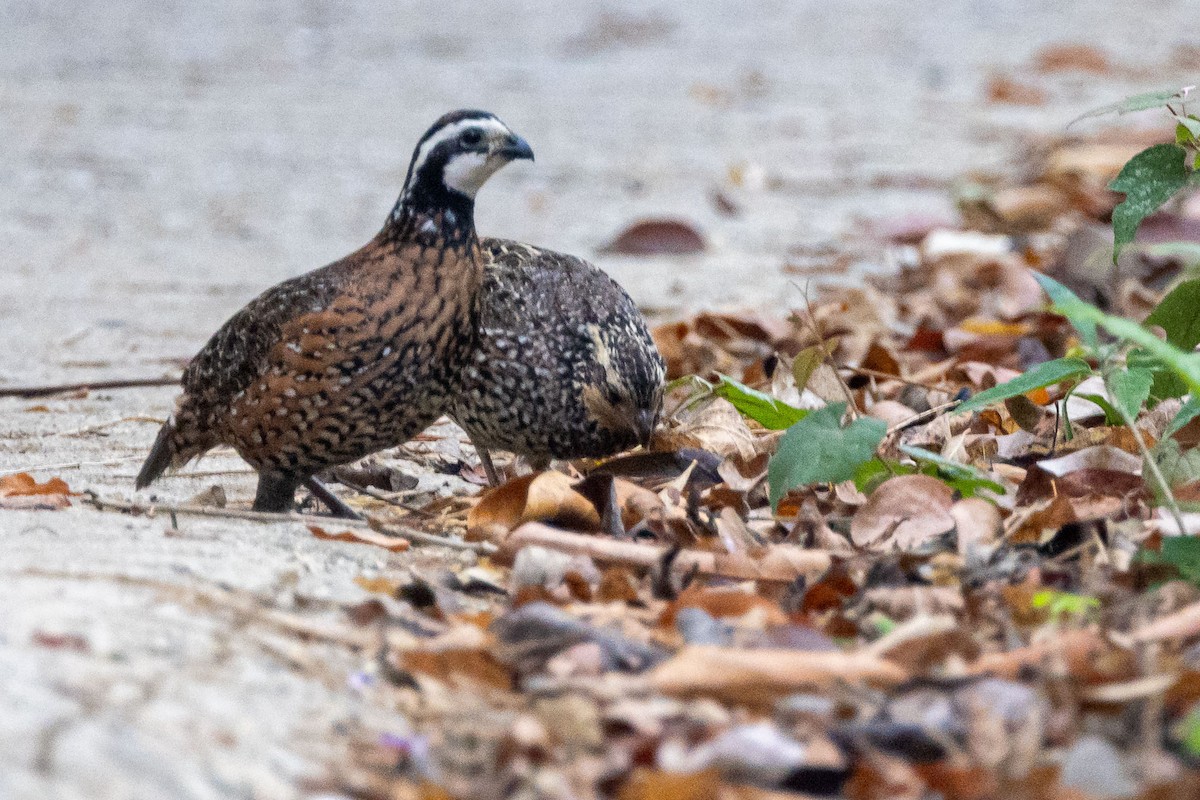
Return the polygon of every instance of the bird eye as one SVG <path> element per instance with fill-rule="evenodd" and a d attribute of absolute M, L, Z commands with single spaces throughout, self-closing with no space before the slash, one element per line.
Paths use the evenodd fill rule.
<path fill-rule="evenodd" d="M 477 129 L 473 128 L 465 130 L 460 136 L 460 141 L 464 146 L 472 147 L 480 144 L 483 138 L 482 132 Z"/>

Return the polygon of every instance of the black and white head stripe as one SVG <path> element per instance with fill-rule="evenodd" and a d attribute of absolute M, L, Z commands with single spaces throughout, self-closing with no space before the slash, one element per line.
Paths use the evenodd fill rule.
<path fill-rule="evenodd" d="M 416 203 L 434 201 L 444 193 L 451 192 L 473 199 L 477 191 L 495 171 L 514 158 L 532 158 L 532 153 L 527 144 L 492 113 L 476 110 L 463 110 L 449 113 L 437 121 L 420 140 L 415 150 L 406 181 L 404 197 Z"/>

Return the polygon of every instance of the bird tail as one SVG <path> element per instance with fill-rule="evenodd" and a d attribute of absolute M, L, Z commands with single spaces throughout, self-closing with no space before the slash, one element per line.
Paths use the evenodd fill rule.
<path fill-rule="evenodd" d="M 136 479 L 136 488 L 143 489 L 163 474 L 174 463 L 176 451 L 175 438 L 176 430 L 173 419 L 169 419 L 160 429 L 151 450 Z"/>

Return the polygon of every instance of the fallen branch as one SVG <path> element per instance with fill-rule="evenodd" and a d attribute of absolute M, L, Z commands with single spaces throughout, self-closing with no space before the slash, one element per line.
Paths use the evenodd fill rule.
<path fill-rule="evenodd" d="M 124 379 L 95 381 L 66 384 L 56 384 L 32 386 L 0 387 L 0 397 L 11 397 L 32 398 L 49 396 L 69 392 L 134 388 L 174 386 L 179 385 L 180 378 L 173 378 Z"/>
<path fill-rule="evenodd" d="M 333 526 L 343 528 L 368 529 L 418 545 L 438 546 L 459 550 L 467 550 L 483 554 L 489 554 L 496 551 L 496 546 L 486 542 L 468 542 L 458 539 L 393 526 L 375 517 L 371 517 L 364 521 L 294 513 L 279 513 L 203 506 L 154 503 L 140 503 L 105 499 L 90 493 L 84 497 L 84 501 L 101 511 L 119 511 L 136 515 L 154 516 L 163 513 L 216 518 L 235 519 L 266 523 L 288 522 L 311 526 Z"/>
<path fill-rule="evenodd" d="M 649 682 L 656 690 L 672 696 L 683 697 L 706 696 L 734 704 L 768 707 L 779 697 L 805 690 L 828 690 L 844 684 L 866 684 L 879 687 L 894 687 L 910 677 L 908 671 L 887 660 L 865 653 L 772 649 L 749 649 L 690 645 L 649 673 Z"/>
<path fill-rule="evenodd" d="M 1134 631 L 1129 635 L 1132 641 L 1138 643 L 1156 642 L 1180 639 L 1190 639 L 1200 635 L 1200 603 L 1193 603 L 1169 613 Z"/>
<path fill-rule="evenodd" d="M 969 675 L 987 675 L 1015 680 L 1026 670 L 1047 670 L 1052 673 L 1076 676 L 1093 673 L 1098 659 L 1105 654 L 1120 654 L 1097 631 L 1089 629 L 1064 631 L 1016 649 L 982 655 L 966 668 Z M 1132 677 L 1134 670 L 1130 658 L 1112 658 L 1109 665 L 1114 674 L 1107 676 L 1114 680 Z"/>
<path fill-rule="evenodd" d="M 789 583 L 802 576 L 814 579 L 831 566 L 831 556 L 823 551 L 805 549 L 792 545 L 782 544 L 770 547 L 764 557 L 757 559 L 747 556 L 695 550 L 681 550 L 673 561 L 673 566 L 684 572 L 695 571 L 703 575 L 721 576 L 738 580 L 758 580 Z M 511 561 L 519 550 L 528 546 L 537 546 L 587 556 L 598 562 L 652 568 L 660 565 L 669 548 L 658 545 L 621 541 L 597 535 L 571 533 L 530 521 L 515 530 L 501 542 L 497 558 Z"/>

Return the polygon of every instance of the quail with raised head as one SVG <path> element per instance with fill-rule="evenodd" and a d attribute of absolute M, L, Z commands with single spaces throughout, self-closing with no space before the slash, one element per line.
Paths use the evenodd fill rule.
<path fill-rule="evenodd" d="M 452 397 L 449 415 L 467 432 L 493 485 L 499 481 L 488 451 L 501 450 L 528 457 L 534 462 L 607 456 L 637 444 L 648 445 L 661 409 L 665 365 L 635 304 L 622 287 L 595 265 L 576 257 L 508 240 L 485 238 L 481 243 L 485 272 L 481 294 L 478 343 Z"/>
<path fill-rule="evenodd" d="M 480 292 L 484 271 L 473 218 L 475 192 L 500 168 L 514 159 L 533 159 L 530 146 L 491 113 L 469 110 L 445 114 L 421 138 L 412 157 L 402 194 L 380 232 L 366 246 L 338 261 L 269 288 L 226 322 L 188 365 L 174 415 L 163 425 L 136 482 L 141 489 L 169 468 L 178 467 L 219 444 L 230 445 L 259 473 L 254 510 L 279 512 L 292 508 L 296 488 L 320 471 L 405 442 L 444 413 L 459 373 L 476 349 Z"/>

